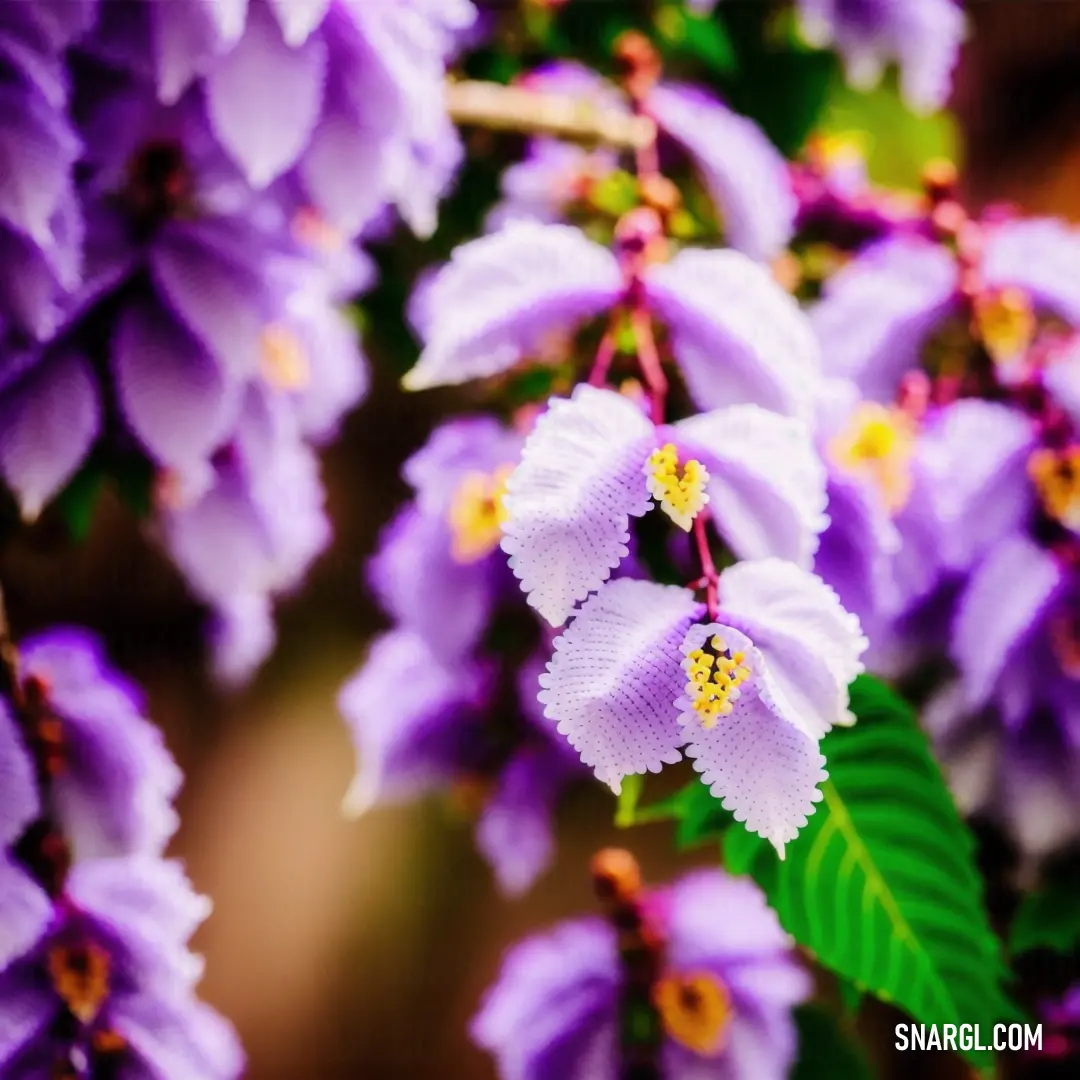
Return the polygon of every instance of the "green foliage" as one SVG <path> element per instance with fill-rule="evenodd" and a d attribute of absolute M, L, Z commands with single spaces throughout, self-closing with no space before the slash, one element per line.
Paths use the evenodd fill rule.
<path fill-rule="evenodd" d="M 860 720 L 855 727 L 831 732 L 822 743 L 831 778 L 822 786 L 824 798 L 797 839 L 788 844 L 783 862 L 768 843 L 743 829 L 730 829 L 724 839 L 725 862 L 733 872 L 749 872 L 765 891 L 786 929 L 825 966 L 881 999 L 894 1002 L 921 1022 L 981 1022 L 986 1027 L 1015 1013 L 1002 988 L 1005 970 L 981 900 L 982 888 L 975 864 L 972 838 L 959 816 L 908 706 L 881 682 L 862 676 L 852 686 L 852 708 Z M 985 1054 L 970 1053 L 979 1063 Z"/>
<path fill-rule="evenodd" d="M 799 1037 L 799 1055 L 789 1080 L 871 1080 L 872 1073 L 858 1046 L 842 1032 L 835 1019 L 821 1007 L 806 1004 L 794 1010 Z"/>
<path fill-rule="evenodd" d="M 1044 949 L 1064 954 L 1070 954 L 1080 949 L 1080 868 L 1075 862 L 1051 872 L 1041 888 L 1025 897 L 1011 924 L 1008 941 L 1010 952 L 1016 955 L 1038 949 Z"/>
<path fill-rule="evenodd" d="M 716 15 L 689 10 L 680 2 L 661 4 L 658 8 L 654 20 L 663 54 L 680 53 L 702 62 L 707 69 L 720 74 L 730 74 L 738 69 L 738 59 L 724 23 Z"/>
<path fill-rule="evenodd" d="M 135 453 L 113 453 L 98 447 L 55 499 L 55 508 L 64 522 L 71 539 L 76 542 L 84 541 L 89 534 L 99 497 L 107 484 L 111 484 L 125 506 L 138 519 L 148 518 L 152 510 L 152 497 L 154 478 L 154 468 L 148 460 Z"/>
<path fill-rule="evenodd" d="M 618 801 L 615 822 L 617 826 L 623 828 L 650 823 L 670 821 L 675 823 L 675 846 L 680 851 L 718 842 L 735 819 L 697 778 L 673 794 L 644 806 L 640 802 L 644 789 L 645 773 L 625 777 Z"/>
<path fill-rule="evenodd" d="M 826 134 L 855 138 L 865 153 L 870 179 L 881 185 L 900 188 L 919 189 L 922 170 L 928 162 L 939 158 L 956 159 L 958 136 L 953 118 L 943 111 L 930 117 L 917 115 L 905 106 L 899 95 L 895 77 L 888 78 L 873 91 L 862 93 L 849 87 L 837 71 L 832 81 L 816 128 Z"/>

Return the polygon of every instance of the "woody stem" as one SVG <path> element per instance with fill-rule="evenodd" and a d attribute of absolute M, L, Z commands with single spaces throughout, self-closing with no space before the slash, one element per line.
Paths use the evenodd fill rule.
<path fill-rule="evenodd" d="M 648 311 L 642 307 L 635 306 L 630 314 L 630 323 L 634 336 L 640 368 L 649 393 L 651 419 L 656 424 L 663 424 L 668 385 L 654 337 L 651 320 Z"/>
<path fill-rule="evenodd" d="M 710 620 L 714 620 L 718 613 L 718 573 L 710 550 L 706 531 L 709 517 L 706 509 L 695 517 L 693 529 L 697 551 L 702 570 L 702 576 L 696 584 L 705 587 L 707 612 Z"/>

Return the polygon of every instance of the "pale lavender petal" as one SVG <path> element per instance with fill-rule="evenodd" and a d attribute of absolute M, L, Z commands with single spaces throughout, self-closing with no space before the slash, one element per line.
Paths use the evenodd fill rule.
<path fill-rule="evenodd" d="M 521 461 L 508 480 L 504 504 L 507 515 L 502 545 L 530 603 L 554 626 L 562 625 L 578 603 L 603 584 L 628 552 L 629 518 L 643 515 L 651 505 L 643 467 L 657 435 L 637 404 L 616 392 L 580 385 L 571 399 L 553 399 L 527 439 Z"/>
<path fill-rule="evenodd" d="M 25 674 L 39 677 L 48 688 L 50 704 L 63 725 L 67 767 L 53 782 L 54 807 L 77 859 L 93 859 L 135 852 L 160 852 L 176 829 L 177 817 L 172 805 L 183 778 L 164 742 L 161 731 L 145 718 L 142 701 L 134 687 L 112 670 L 95 637 L 75 629 L 61 629 L 23 640 L 19 649 Z"/>
<path fill-rule="evenodd" d="M 42 361 L 19 385 L 6 390 L 0 410 L 0 472 L 17 497 L 24 518 L 32 520 L 74 474 L 100 432 L 101 410 L 96 384 L 85 360 L 73 353 Z"/>
<path fill-rule="evenodd" d="M 1062 317 L 1074 326 L 1080 326 L 1080 231 L 1063 221 L 1052 218 L 1034 218 L 1006 222 L 990 230 L 980 266 L 984 281 L 990 286 L 1019 286 L 1030 292 L 1039 307 Z"/>
<path fill-rule="evenodd" d="M 1080 338 L 1065 355 L 1055 359 L 1044 371 L 1044 384 L 1053 396 L 1056 403 L 1067 412 L 1076 428 L 1080 430 Z"/>
<path fill-rule="evenodd" d="M 421 637 L 407 630 L 394 630 L 374 640 L 365 662 L 342 689 L 337 704 L 350 729 L 359 758 L 359 770 L 344 800 L 345 811 L 356 816 L 379 802 L 406 799 L 453 774 L 455 763 L 448 751 L 454 744 L 450 736 L 454 728 L 460 726 L 479 688 L 478 673 L 471 667 L 459 664 L 451 671 L 441 665 Z"/>
<path fill-rule="evenodd" d="M 219 368 L 195 338 L 158 304 L 148 301 L 123 313 L 116 331 L 112 358 L 121 407 L 131 428 L 158 462 L 184 473 L 201 471 L 209 454 L 219 445 L 235 417 L 238 404 L 235 388 L 228 385 Z"/>
<path fill-rule="evenodd" d="M 285 43 L 293 48 L 303 44 L 314 30 L 321 24 L 330 6 L 331 0 L 268 0 L 269 5 L 280 26 Z"/>
<path fill-rule="evenodd" d="M 0 894 L 4 899 L 3 921 L 0 930 L 0 971 L 7 967 L 10 962 L 25 953 L 35 945 L 48 926 L 52 915 L 52 904 L 48 896 L 21 865 L 17 864 L 6 852 L 0 850 Z M 10 1018 L 0 1016 L 0 1035 L 8 1037 Z M 0 1065 L 2 1065 L 8 1048 L 5 1040 L 0 1041 Z"/>
<path fill-rule="evenodd" d="M 820 355 L 809 322 L 794 300 L 771 277 L 767 270 L 738 251 L 686 248 L 669 262 L 650 266 L 644 275 L 650 309 L 668 326 L 672 348 L 693 399 L 700 408 L 709 409 L 735 404 L 754 403 L 776 412 L 811 420 L 820 377 Z"/>
<path fill-rule="evenodd" d="M 456 384 L 505 371 L 551 334 L 573 327 L 579 321 L 602 312 L 614 303 L 622 290 L 622 276 L 614 254 L 589 240 L 579 229 L 518 220 L 500 231 L 457 247 L 451 260 L 424 288 L 424 348 L 416 366 L 406 375 L 404 386 L 416 390 L 438 385 Z"/>
<path fill-rule="evenodd" d="M 766 681 L 773 699 L 788 721 L 816 740 L 834 725 L 852 723 L 848 707 L 848 686 L 863 669 L 861 658 L 868 644 L 855 615 L 843 609 L 835 592 L 818 577 L 778 558 L 739 563 L 723 571 L 720 578 L 721 619 L 749 636 L 767 662 Z"/>
<path fill-rule="evenodd" d="M 544 1080 L 553 1076 L 579 1080 L 607 1080 L 614 1077 L 615 1023 L 621 977 L 615 931 L 599 919 L 567 922 L 514 946 L 504 957 L 498 980 L 486 993 L 479 1011 L 470 1024 L 471 1040 L 496 1057 L 500 1076 L 508 1080 Z M 607 1033 L 609 1068 L 587 1069 L 588 1050 Z"/>
<path fill-rule="evenodd" d="M 705 728 L 687 698 L 678 699 L 679 723 L 688 744 L 685 751 L 711 792 L 747 829 L 770 841 L 783 859 L 785 843 L 795 838 L 822 797 L 819 786 L 828 776 L 818 742 L 781 716 L 768 698 L 768 688 L 760 681 L 763 658 L 749 638 L 730 626 L 715 624 L 692 627 L 682 648 L 684 655 L 699 647 L 714 634 L 720 634 L 729 650 L 745 653 L 752 681 L 744 686 L 729 715 L 721 716 L 713 728 Z"/>
<path fill-rule="evenodd" d="M 501 890 L 508 896 L 517 896 L 526 891 L 551 861 L 554 849 L 552 818 L 554 803 L 565 776 L 551 750 L 546 747 L 529 747 L 517 755 L 501 772 L 496 790 L 483 809 L 476 831 L 477 846 L 493 868 Z"/>
<path fill-rule="evenodd" d="M 683 146 L 698 169 L 711 198 L 721 212 L 725 237 L 730 245 L 761 262 L 777 255 L 791 238 L 798 203 L 791 187 L 787 163 L 756 123 L 739 115 L 705 91 L 682 84 L 660 84 L 648 94 L 647 108 L 662 130 Z"/>
<path fill-rule="evenodd" d="M 585 603 L 568 629 L 555 642 L 555 653 L 540 680 L 545 711 L 600 779 L 619 793 L 623 776 L 648 771 L 659 772 L 663 764 L 679 761 L 680 733 L 673 704 L 684 686 L 681 645 L 690 624 L 704 612 L 690 590 L 622 578 L 606 585 Z"/>
<path fill-rule="evenodd" d="M 965 398 L 936 413 L 929 422 L 918 440 L 915 462 L 917 484 L 923 489 L 935 515 L 940 544 L 939 557 L 946 565 L 964 571 L 993 543 L 1024 524 L 1032 507 L 1032 491 L 1026 463 L 1036 441 L 1033 421 L 1023 412 L 1000 403 Z"/>
<path fill-rule="evenodd" d="M 1025 641 L 1065 587 L 1067 578 L 1062 568 L 1051 554 L 1024 537 L 1017 535 L 998 544 L 975 571 L 960 604 L 954 625 L 951 652 L 959 666 L 969 708 L 982 708 L 994 696 L 998 680 L 1004 675 L 1011 660 L 1026 651 Z"/>
<path fill-rule="evenodd" d="M 474 649 L 487 624 L 495 598 L 493 570 L 490 560 L 460 563 L 451 556 L 452 539 L 444 517 L 423 513 L 411 506 L 403 509 L 383 532 L 377 553 L 368 563 L 368 580 L 385 613 L 422 636 L 443 663 L 450 665 Z"/>
<path fill-rule="evenodd" d="M 266 324 L 263 299 L 266 285 L 254 268 L 228 252 L 223 252 L 207 229 L 198 223 L 167 229 L 154 246 L 150 259 L 150 270 L 160 294 L 175 314 L 200 341 L 224 370 L 239 378 L 249 378 L 260 369 L 260 336 Z"/>
<path fill-rule="evenodd" d="M 708 490 L 710 514 L 737 557 L 748 559 L 772 556 L 788 559 L 805 568 L 811 566 L 819 535 L 826 526 L 826 473 L 806 425 L 800 420 L 767 411 L 755 405 L 741 405 L 697 415 L 673 425 L 688 454 L 701 457 L 710 474 Z"/>
<path fill-rule="evenodd" d="M 0 849 L 5 849 L 16 841 L 25 827 L 37 816 L 40 807 L 34 765 L 25 744 L 6 703 L 0 699 Z"/>
<path fill-rule="evenodd" d="M 288 169 L 302 153 L 318 120 L 323 94 L 327 62 L 326 45 L 317 37 L 310 37 L 300 47 L 288 48 L 270 13 L 257 4 L 249 14 L 243 38 L 226 56 L 219 60 L 206 79 L 207 108 L 216 135 L 255 187 L 261 189 Z"/>
<path fill-rule="evenodd" d="M 177 1 L 154 5 L 151 15 L 152 42 L 159 100 L 166 105 L 175 104 L 196 77 L 201 74 L 215 55 L 234 43 L 243 31 L 247 0 L 213 0 L 209 2 Z M 131 20 L 132 14 L 128 11 L 125 18 Z M 119 14 L 118 22 L 125 17 Z"/>
<path fill-rule="evenodd" d="M 826 283 L 823 298 L 811 311 L 811 320 L 819 339 L 827 372 L 852 379 L 870 399 L 892 402 L 903 373 L 920 366 L 922 348 L 935 327 L 940 324 L 953 307 L 957 273 L 954 257 L 943 247 L 918 238 L 900 237 L 880 242 L 857 257 Z"/>
<path fill-rule="evenodd" d="M 215 606 L 210 635 L 214 676 L 226 685 L 239 686 L 246 683 L 273 650 L 277 638 L 272 602 L 268 594 L 255 592 L 234 595 Z"/>

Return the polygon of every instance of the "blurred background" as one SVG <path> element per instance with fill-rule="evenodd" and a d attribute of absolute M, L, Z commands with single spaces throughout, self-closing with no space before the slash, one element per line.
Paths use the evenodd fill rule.
<path fill-rule="evenodd" d="M 213 898 L 216 910 L 195 943 L 208 960 L 203 995 L 236 1023 L 250 1056 L 249 1080 L 386 1080 L 433 1075 L 479 1080 L 494 1075 L 490 1064 L 468 1041 L 466 1025 L 507 944 L 531 929 L 592 909 L 586 861 L 600 845 L 631 842 L 649 877 L 658 881 L 713 854 L 673 855 L 666 825 L 620 834 L 612 824 L 613 800 L 595 786 L 576 791 L 562 806 L 557 864 L 522 901 L 504 902 L 474 848 L 470 828 L 440 802 L 374 811 L 359 822 L 345 821 L 338 809 L 354 767 L 352 748 L 334 702 L 340 684 L 362 659 L 368 638 L 385 624 L 363 586 L 362 564 L 404 491 L 397 469 L 439 417 L 468 405 L 454 394 L 405 395 L 396 383 L 416 353 L 391 311 L 408 289 L 417 242 L 396 236 L 383 253 L 384 284 L 365 310 L 375 389 L 323 461 L 336 539 L 300 596 L 280 607 L 280 647 L 251 688 L 225 696 L 208 682 L 201 630 L 203 614 L 187 597 L 178 576 L 118 501 L 102 500 L 86 544 L 72 546 L 62 523 L 47 516 L 4 553 L 0 565 L 12 621 L 20 635 L 57 622 L 85 623 L 103 633 L 114 661 L 147 689 L 151 711 L 188 776 L 173 853 L 185 859 L 197 887 Z M 975 32 L 963 56 L 955 93 L 957 126 L 907 119 L 881 98 L 857 99 L 832 76 L 823 121 L 837 130 L 864 130 L 873 168 L 886 179 L 914 181 L 921 161 L 910 160 L 913 129 L 918 157 L 947 151 L 959 155 L 968 198 L 974 205 L 1009 198 L 1030 209 L 1080 219 L 1080 3 L 1073 0 L 986 0 L 968 5 Z M 878 1006 L 864 1009 L 859 1022 L 877 1050 L 883 1078 L 966 1076 L 965 1066 L 944 1055 L 888 1055 L 890 1014 Z M 447 215 L 470 214 L 490 196 L 491 160 L 509 160 L 519 148 L 512 139 L 473 133 L 470 150 L 487 167 L 465 174 Z M 572 0 L 601 17 L 607 3 Z M 1014 1061 L 1012 1075 L 1035 1076 L 1033 1069 Z"/>

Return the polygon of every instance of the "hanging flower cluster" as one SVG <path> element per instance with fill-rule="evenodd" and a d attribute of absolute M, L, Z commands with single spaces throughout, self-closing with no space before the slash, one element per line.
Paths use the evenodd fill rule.
<path fill-rule="evenodd" d="M 1080 234 L 1054 219 L 1021 219 L 1007 209 L 992 208 L 977 219 L 965 214 L 950 188 L 934 186 L 928 215 L 867 248 L 830 281 L 812 316 L 830 366 L 869 396 L 877 430 L 876 477 L 901 542 L 888 567 L 895 591 L 877 610 L 888 613 L 874 641 L 881 667 L 899 673 L 927 653 L 944 648 L 956 667 L 958 680 L 937 695 L 925 715 L 971 806 L 985 806 L 1013 825 L 1022 844 L 1039 853 L 1076 835 L 1075 807 L 1080 796 L 1080 763 L 1073 748 L 1080 723 L 1078 700 L 1080 524 L 1076 466 L 1080 461 L 1080 369 L 1073 337 L 1080 323 Z M 961 781 L 961 765 L 990 753 L 996 762 L 975 785 Z M 830 445 L 834 462 L 844 466 L 852 444 L 841 440 Z"/>
<path fill-rule="evenodd" d="M 795 1057 L 796 1037 L 790 1009 L 808 996 L 811 981 L 795 960 L 789 940 L 754 884 L 714 871 L 693 872 L 665 889 L 644 888 L 636 862 L 626 851 L 611 850 L 597 854 L 593 864 L 594 883 L 606 917 L 571 921 L 521 943 L 508 952 L 495 985 L 490 988 L 471 1026 L 472 1039 L 496 1058 L 501 1076 L 551 1080 L 566 1076 L 604 1080 L 630 1075 L 685 1080 L 699 1076 L 723 1076 L 738 1080 L 783 1080 Z"/>
<path fill-rule="evenodd" d="M 315 451 L 366 391 L 367 373 L 352 326 L 339 305 L 371 284 L 373 270 L 351 242 L 376 228 L 395 205 L 416 230 L 428 233 L 461 151 L 441 101 L 445 61 L 475 14 L 468 0 L 294 3 L 289 0 L 178 0 L 168 3 L 65 2 L 0 4 L 0 77 L 4 98 L 0 244 L 5 270 L 0 288 L 0 472 L 31 519 L 90 458 L 114 469 L 141 458 L 153 467 L 157 531 L 197 595 L 216 612 L 215 661 L 223 677 L 244 678 L 273 644 L 272 598 L 296 586 L 329 537 Z"/>
<path fill-rule="evenodd" d="M 202 962 L 188 951 L 188 939 L 209 912 L 209 902 L 194 893 L 179 863 L 161 857 L 177 823 L 172 804 L 182 777 L 156 730 L 144 716 L 139 693 L 109 667 L 96 640 L 80 630 L 54 630 L 23 642 L 17 651 L 5 642 L 5 688 L 0 704 L 0 844 L 0 894 L 3 898 L 0 941 L 0 1063 L 4 1076 L 95 1078 L 117 1075 L 142 1080 L 234 1079 L 242 1073 L 243 1057 L 231 1028 L 194 995 Z"/>

